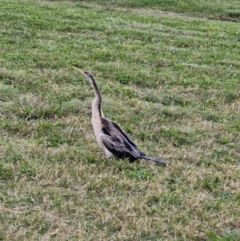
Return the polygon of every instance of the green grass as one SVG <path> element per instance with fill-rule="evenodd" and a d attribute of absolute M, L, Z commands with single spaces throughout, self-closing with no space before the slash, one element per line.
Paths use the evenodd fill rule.
<path fill-rule="evenodd" d="M 0 4 L 1 11 L 0 16 L 0 130 L 1 134 L 0 161 L 0 240 L 198 240 L 240 240 L 240 190 L 239 186 L 240 130 L 239 110 L 240 102 L 240 33 L 238 19 L 239 1 L 211 1 L 211 7 L 205 8 L 204 4 L 193 0 L 187 9 L 168 1 L 113 1 L 106 4 L 102 1 L 87 2 L 77 1 L 31 1 L 3 0 Z M 88 82 L 72 69 L 72 65 L 78 66 L 94 73 L 102 93 L 104 102 L 103 111 L 107 117 L 116 121 L 129 133 L 143 151 L 152 156 L 165 158 L 170 164 L 164 168 L 151 165 L 145 162 L 130 164 L 126 161 L 107 160 L 95 141 L 90 120 L 93 92 Z M 174 11 L 167 14 L 160 10 Z"/>
<path fill-rule="evenodd" d="M 173 13 L 174 12 L 176 13 L 187 14 L 191 16 L 206 17 L 212 19 L 216 19 L 236 21 L 240 21 L 240 2 L 237 0 L 211 0 L 213 1 L 205 0 L 201 1 L 195 0 L 150 0 L 152 1 L 146 0 L 130 0 L 132 1 L 126 0 L 88 0 L 87 2 L 97 3 L 104 4 L 111 8 L 112 5 L 123 7 L 138 8 L 147 8 L 156 9 Z M 76 3 L 79 0 L 75 0 Z"/>

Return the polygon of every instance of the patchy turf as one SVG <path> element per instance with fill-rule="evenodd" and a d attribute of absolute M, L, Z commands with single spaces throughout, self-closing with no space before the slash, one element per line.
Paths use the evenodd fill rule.
<path fill-rule="evenodd" d="M 162 13 L 160 8 L 128 8 L 112 4 L 106 6 L 77 1 L 4 1 L 0 3 L 1 10 L 0 19 L 1 48 L 0 53 L 0 124 L 1 134 L 0 157 L 0 240 L 213 240 L 240 240 L 240 189 L 239 185 L 240 161 L 240 122 L 239 115 L 240 97 L 239 72 L 240 62 L 240 35 L 239 22 L 209 20 L 212 14 L 195 14 Z M 130 164 L 126 161 L 106 160 L 95 140 L 90 121 L 90 108 L 93 92 L 88 82 L 72 69 L 73 64 L 95 73 L 104 101 L 103 111 L 107 117 L 116 121 L 129 133 L 143 151 L 150 155 L 167 159 L 171 163 L 165 168 L 153 166 L 145 162 Z M 234 6 L 234 1 L 225 1 L 225 5 L 231 10 Z"/>

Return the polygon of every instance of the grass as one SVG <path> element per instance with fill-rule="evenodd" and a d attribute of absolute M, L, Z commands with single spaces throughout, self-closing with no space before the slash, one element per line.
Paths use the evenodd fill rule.
<path fill-rule="evenodd" d="M 144 0 L 130 0 L 132 1 L 124 0 L 113 0 L 109 1 L 103 0 L 89 0 L 88 2 L 105 4 L 110 7 L 113 5 L 122 7 L 139 8 L 148 8 L 160 10 L 165 11 L 169 11 L 172 15 L 173 12 L 182 14 L 186 14 L 190 16 L 201 17 L 205 17 L 211 19 L 217 19 L 235 21 L 240 21 L 240 4 L 238 0 L 227 0 L 229 1 L 221 0 L 216 0 L 210 1 L 206 0 L 202 1 L 194 0 L 181 0 L 183 1 L 175 0 L 150 0 L 152 1 Z"/>
<path fill-rule="evenodd" d="M 167 8 L 167 1 L 151 6 L 144 1 L 112 2 L 106 5 L 101 1 L 90 3 L 79 1 L 55 1 L 5 0 L 0 3 L 1 10 L 0 89 L 0 124 L 1 134 L 0 157 L 0 240 L 197 240 L 240 240 L 240 190 L 239 186 L 240 124 L 239 120 L 240 92 L 239 78 L 240 56 L 239 24 L 235 14 L 239 5 L 237 1 L 211 1 L 212 7 L 201 13 L 205 5 L 191 1 L 197 7 L 184 11 L 177 5 Z M 135 139 L 141 150 L 152 156 L 161 156 L 171 163 L 165 168 L 153 166 L 145 162 L 130 164 L 126 161 L 107 160 L 96 144 L 90 121 L 90 108 L 93 92 L 88 82 L 71 69 L 72 64 L 95 73 L 104 101 L 103 111 L 107 117 L 116 121 Z M 217 20 L 224 11 L 229 11 L 231 21 Z M 159 10 L 174 11 L 167 14 Z"/>

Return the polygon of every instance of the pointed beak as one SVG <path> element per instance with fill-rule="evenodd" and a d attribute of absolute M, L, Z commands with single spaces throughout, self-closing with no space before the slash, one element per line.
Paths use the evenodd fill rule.
<path fill-rule="evenodd" d="M 84 71 L 74 66 L 72 66 L 75 70 L 85 76 L 85 75 Z"/>

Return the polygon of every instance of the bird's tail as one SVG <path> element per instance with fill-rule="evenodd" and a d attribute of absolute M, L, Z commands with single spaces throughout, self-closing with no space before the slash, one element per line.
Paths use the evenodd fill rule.
<path fill-rule="evenodd" d="M 168 162 L 162 159 L 155 158 L 146 156 L 141 156 L 142 159 L 148 160 L 155 163 L 157 165 L 167 165 L 168 163 Z"/>

